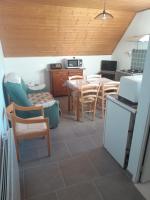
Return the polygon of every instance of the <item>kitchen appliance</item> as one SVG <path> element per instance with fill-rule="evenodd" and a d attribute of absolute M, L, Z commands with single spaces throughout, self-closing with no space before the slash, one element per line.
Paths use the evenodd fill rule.
<path fill-rule="evenodd" d="M 101 63 L 101 72 L 99 72 L 103 75 L 101 76 L 104 77 L 114 80 L 115 80 L 115 74 L 117 67 L 117 61 L 109 60 L 102 60 Z"/>
<path fill-rule="evenodd" d="M 140 92 L 142 80 L 142 75 L 136 75 L 134 76 L 126 76 L 122 77 L 120 81 L 119 94 L 119 98 L 122 98 L 136 104 L 138 103 L 138 100 Z"/>
<path fill-rule="evenodd" d="M 110 95 L 108 96 L 107 97 L 106 106 L 105 121 L 104 134 L 104 138 L 103 143 L 104 141 L 104 146 L 107 150 L 112 156 L 122 167 L 126 169 L 128 165 L 128 163 L 130 152 L 131 145 L 133 133 L 135 118 L 136 112 L 136 108 L 129 103 L 123 102 L 119 100 L 118 95 Z"/>
<path fill-rule="evenodd" d="M 115 79 L 116 81 L 120 81 L 121 77 L 124 76 L 130 76 L 139 75 L 143 73 L 143 70 L 141 69 L 133 69 L 131 66 L 131 69 L 127 69 L 117 70 L 115 74 Z"/>
<path fill-rule="evenodd" d="M 61 69 L 62 68 L 62 64 L 60 63 L 53 63 L 49 65 L 50 69 Z"/>
<path fill-rule="evenodd" d="M 75 58 L 71 59 L 64 59 L 62 62 L 64 67 L 67 68 L 81 68 L 83 66 L 83 62 L 82 59 L 78 59 Z"/>
<path fill-rule="evenodd" d="M 129 75 L 133 75 L 134 73 L 134 75 L 143 73 L 143 70 L 141 69 L 136 69 L 130 68 L 132 69 L 123 70 L 119 70 L 126 73 Z"/>

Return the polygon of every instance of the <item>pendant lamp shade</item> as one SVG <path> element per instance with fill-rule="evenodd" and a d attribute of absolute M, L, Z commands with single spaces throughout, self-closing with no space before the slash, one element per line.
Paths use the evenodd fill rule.
<path fill-rule="evenodd" d="M 102 12 L 95 17 L 95 19 L 105 20 L 109 19 L 113 19 L 113 16 L 109 13 L 104 10 L 102 11 L 104 12 Z"/>
<path fill-rule="evenodd" d="M 112 15 L 105 10 L 105 0 L 104 2 L 104 8 L 102 12 L 95 17 L 95 19 L 105 20 L 109 19 L 113 19 L 113 15 Z"/>

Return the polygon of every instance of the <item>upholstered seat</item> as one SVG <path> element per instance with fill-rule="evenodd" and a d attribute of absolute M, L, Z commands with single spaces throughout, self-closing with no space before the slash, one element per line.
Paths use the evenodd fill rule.
<path fill-rule="evenodd" d="M 54 104 L 55 102 L 55 101 L 52 95 L 48 92 L 40 92 L 38 93 L 32 93 L 28 94 L 28 97 L 30 101 L 31 101 L 33 105 L 41 105 L 45 108 L 50 106 Z"/>
<path fill-rule="evenodd" d="M 47 127 L 45 123 L 43 122 L 38 123 L 34 124 L 30 124 L 18 123 L 17 121 L 16 126 L 16 133 L 17 137 L 21 138 L 25 138 L 25 137 L 28 133 L 28 137 L 31 133 L 32 136 L 36 131 L 36 137 L 38 134 L 38 132 L 40 136 L 42 134 L 40 133 L 47 130 Z M 26 119 L 26 121 L 34 119 L 44 119 L 44 117 L 40 116 L 39 117 L 29 118 Z"/>

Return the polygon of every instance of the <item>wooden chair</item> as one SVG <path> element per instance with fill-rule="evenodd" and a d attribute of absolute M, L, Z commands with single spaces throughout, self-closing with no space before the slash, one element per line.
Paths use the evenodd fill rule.
<path fill-rule="evenodd" d="M 111 82 L 102 83 L 102 86 L 100 88 L 98 98 L 98 102 L 100 105 L 102 112 L 102 116 L 103 118 L 105 113 L 105 109 L 106 99 L 107 95 L 115 94 L 119 94 L 118 93 L 120 82 L 114 81 L 109 81 Z"/>
<path fill-rule="evenodd" d="M 81 87 L 81 95 L 79 99 L 79 108 L 77 109 L 80 109 L 81 116 L 83 117 L 83 113 L 87 112 L 88 113 L 93 113 L 92 118 L 92 120 L 94 120 L 96 111 L 96 106 L 97 100 L 99 89 L 99 84 L 86 84 Z"/>
<path fill-rule="evenodd" d="M 80 75 L 76 75 L 72 76 L 69 76 L 68 79 L 71 80 L 77 80 L 84 79 L 84 77 Z"/>
<path fill-rule="evenodd" d="M 69 106 L 73 112 L 74 109 L 74 106 L 73 106 L 75 102 L 76 98 L 76 92 L 72 91 L 71 94 L 70 93 L 70 91 L 68 91 L 68 95 L 70 95 L 70 100 L 70 103 L 69 101 L 70 104 Z M 84 79 L 84 77 L 80 75 L 76 75 L 72 76 L 69 76 L 68 79 L 71 80 L 80 80 Z"/>
<path fill-rule="evenodd" d="M 90 81 L 92 82 L 101 78 L 101 75 L 95 74 L 93 75 L 89 75 L 85 78 L 87 78 L 87 81 L 91 82 Z"/>
<path fill-rule="evenodd" d="M 33 106 L 27 107 L 17 106 L 16 104 L 12 103 L 6 109 L 8 118 L 11 122 L 14 134 L 14 136 L 16 147 L 17 157 L 19 161 L 19 141 L 25 139 L 29 139 L 46 136 L 47 138 L 48 150 L 48 154 L 50 157 L 50 138 L 49 131 L 50 131 L 47 118 L 44 118 L 44 111 L 42 106 Z M 39 111 L 40 115 L 41 116 L 30 118 L 21 118 L 16 115 L 17 110 L 18 111 L 23 111 L 27 112 L 32 111 Z"/>

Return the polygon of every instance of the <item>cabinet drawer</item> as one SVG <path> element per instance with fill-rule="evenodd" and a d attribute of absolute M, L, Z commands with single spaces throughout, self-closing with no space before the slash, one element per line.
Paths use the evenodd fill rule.
<path fill-rule="evenodd" d="M 83 75 L 83 70 L 81 69 L 73 69 L 69 70 L 68 76 L 69 75 L 70 76 L 79 75 Z"/>
<path fill-rule="evenodd" d="M 55 89 L 53 92 L 54 97 L 61 96 L 66 96 L 67 94 L 67 88 L 66 87 L 62 88 L 61 89 L 59 88 Z"/>
<path fill-rule="evenodd" d="M 59 70 L 52 72 L 52 74 L 53 78 L 55 76 L 62 76 L 60 77 L 64 76 L 68 76 L 68 70 Z"/>

